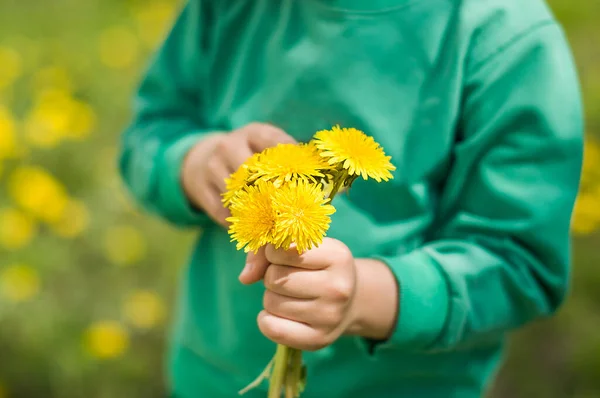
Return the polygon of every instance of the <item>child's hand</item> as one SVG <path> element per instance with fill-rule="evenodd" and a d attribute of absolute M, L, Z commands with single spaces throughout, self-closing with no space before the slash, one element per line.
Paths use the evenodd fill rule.
<path fill-rule="evenodd" d="M 258 325 L 264 335 L 275 342 L 303 350 L 316 350 L 331 344 L 350 327 L 354 320 L 354 298 L 357 288 L 355 261 L 348 247 L 336 239 L 326 238 L 319 247 L 299 255 L 295 249 L 286 250 L 276 249 L 269 245 L 257 255 L 249 255 L 247 265 L 239 279 L 244 283 L 254 283 L 263 277 L 266 290 L 263 301 L 264 309 L 258 316 Z"/>
<path fill-rule="evenodd" d="M 259 123 L 252 123 L 229 133 L 212 135 L 201 140 L 187 155 L 182 168 L 182 181 L 185 192 L 192 203 L 204 211 L 214 220 L 225 227 L 229 211 L 222 206 L 221 195 L 225 190 L 225 179 L 239 167 L 244 161 L 255 153 L 276 145 L 280 143 L 293 143 L 294 139 L 283 131 L 271 125 Z"/>

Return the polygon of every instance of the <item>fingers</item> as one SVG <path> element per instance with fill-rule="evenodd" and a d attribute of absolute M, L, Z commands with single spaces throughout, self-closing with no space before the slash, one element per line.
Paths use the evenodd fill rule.
<path fill-rule="evenodd" d="M 320 331 L 312 328 L 306 324 L 279 317 L 264 310 L 259 313 L 257 321 L 259 328 L 263 334 L 274 342 L 305 351 L 314 351 L 322 348 L 332 343 L 332 339 L 328 336 L 324 336 Z"/>
<path fill-rule="evenodd" d="M 244 284 L 251 284 L 257 282 L 262 279 L 266 271 L 269 264 L 264 254 L 265 248 L 261 247 L 256 254 L 251 252 L 247 254 L 246 264 L 242 272 L 239 277 L 240 282 Z"/>
<path fill-rule="evenodd" d="M 202 208 L 214 221 L 223 226 L 227 226 L 226 218 L 229 217 L 230 213 L 228 209 L 224 208 L 222 204 L 220 195 L 217 187 L 209 183 L 205 183 L 203 189 L 198 192 L 197 196 L 200 203 L 202 203 Z"/>
<path fill-rule="evenodd" d="M 328 267 L 334 262 L 338 262 L 352 259 L 352 254 L 348 248 L 342 243 L 334 239 L 328 238 L 324 238 L 323 243 L 318 247 L 312 249 L 300 254 L 294 249 L 285 250 L 281 248 L 277 249 L 272 245 L 267 245 L 265 252 L 265 256 L 270 263 L 290 266 L 308 269 L 323 269 Z"/>
<path fill-rule="evenodd" d="M 228 176 L 232 173 L 236 171 L 246 160 L 250 158 L 253 154 L 249 147 L 244 143 L 242 144 L 229 146 L 226 151 L 224 158 L 225 162 L 228 172 Z"/>
<path fill-rule="evenodd" d="M 295 143 L 295 140 L 289 135 L 282 130 L 272 125 L 259 123 L 253 123 L 244 127 L 242 130 L 247 136 L 249 147 L 254 152 L 260 152 L 267 148 L 275 146 L 278 144 Z"/>
<path fill-rule="evenodd" d="M 272 264 L 267 267 L 264 277 L 264 284 L 267 290 L 285 296 L 303 299 L 312 299 L 320 296 L 319 286 L 323 285 L 327 276 L 324 272 L 314 271 L 307 271 L 300 268 Z"/>
<path fill-rule="evenodd" d="M 330 329 L 341 323 L 343 320 L 345 308 L 315 299 L 305 299 L 293 298 L 278 294 L 268 290 L 263 297 L 263 306 L 266 311 L 271 314 L 279 317 L 309 325 L 314 328 Z"/>
<path fill-rule="evenodd" d="M 215 186 L 218 190 L 218 195 L 226 191 L 226 186 L 225 179 L 229 177 L 231 173 L 222 158 L 216 156 L 212 156 L 208 161 L 207 166 L 207 173 L 206 177 L 209 182 Z"/>
<path fill-rule="evenodd" d="M 313 308 L 315 299 L 300 299 L 287 297 L 267 290 L 263 297 L 263 306 L 266 311 L 273 315 L 303 323 L 311 324 L 315 321 L 310 317 L 312 306 Z"/>

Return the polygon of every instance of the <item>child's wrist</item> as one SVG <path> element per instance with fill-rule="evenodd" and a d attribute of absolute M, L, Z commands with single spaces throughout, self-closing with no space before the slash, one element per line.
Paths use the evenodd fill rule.
<path fill-rule="evenodd" d="M 395 277 L 389 267 L 380 261 L 371 259 L 356 259 L 355 263 L 357 279 L 356 291 L 352 306 L 352 318 L 344 334 L 351 335 L 356 335 L 376 340 L 387 340 L 393 332 L 397 320 L 398 304 L 398 287 Z"/>

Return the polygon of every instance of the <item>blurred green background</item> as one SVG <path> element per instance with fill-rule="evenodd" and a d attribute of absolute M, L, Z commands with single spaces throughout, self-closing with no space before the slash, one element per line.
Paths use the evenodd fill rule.
<path fill-rule="evenodd" d="M 160 43 L 181 5 L 177 0 L 56 0 L 52 1 L 0 0 L 0 398 L 163 397 L 163 355 L 176 279 L 192 235 L 176 230 L 136 211 L 124 193 L 115 168 L 117 138 L 128 120 L 131 95 L 153 49 Z M 583 184 L 573 223 L 575 263 L 572 294 L 556 318 L 534 324 L 513 336 L 510 355 L 491 393 L 493 397 L 600 398 L 600 140 L 600 83 L 600 3 L 596 0 L 555 0 L 550 2 L 568 34 L 579 68 L 587 111 L 587 140 Z"/>

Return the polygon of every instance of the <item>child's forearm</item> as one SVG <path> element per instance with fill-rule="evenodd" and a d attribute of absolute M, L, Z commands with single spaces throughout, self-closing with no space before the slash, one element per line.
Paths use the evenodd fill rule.
<path fill-rule="evenodd" d="M 354 320 L 347 330 L 347 334 L 358 335 L 367 338 L 379 340 L 385 340 L 392 334 L 398 315 L 398 304 L 399 288 L 395 277 L 389 267 L 380 261 L 371 259 L 356 259 L 357 286 L 353 304 L 354 308 Z"/>

